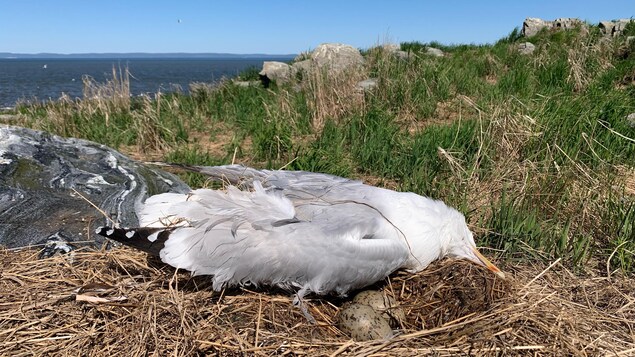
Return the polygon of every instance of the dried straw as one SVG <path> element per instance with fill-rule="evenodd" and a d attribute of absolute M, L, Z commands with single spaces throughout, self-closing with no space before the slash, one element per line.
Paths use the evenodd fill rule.
<path fill-rule="evenodd" d="M 419 274 L 398 273 L 374 287 L 394 296 L 408 317 L 398 335 L 389 341 L 353 342 L 335 326 L 338 309 L 346 299 L 334 297 L 314 297 L 307 302 L 318 325 L 309 325 L 299 311 L 291 306 L 291 294 L 280 290 L 237 289 L 214 293 L 206 277 L 191 278 L 186 272 L 177 271 L 142 253 L 124 247 L 108 251 L 77 251 L 69 255 L 38 260 L 36 250 L 0 251 L 2 268 L 0 278 L 0 355 L 65 355 L 116 356 L 157 355 L 186 356 L 198 354 L 243 355 L 282 355 L 289 354 L 342 356 L 425 355 L 447 356 L 452 355 L 632 355 L 635 351 L 635 283 L 624 278 L 575 275 L 557 263 L 551 266 L 511 265 L 505 268 L 510 280 L 502 281 L 483 269 L 465 261 L 445 260 L 434 264 Z"/>

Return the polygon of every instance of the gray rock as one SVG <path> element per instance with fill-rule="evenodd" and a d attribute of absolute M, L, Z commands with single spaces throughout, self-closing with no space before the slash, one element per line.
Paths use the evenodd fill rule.
<path fill-rule="evenodd" d="M 398 44 L 389 43 L 387 44 L 382 45 L 382 49 L 400 59 L 408 59 L 410 55 L 408 52 L 404 51 L 401 50 L 401 46 Z"/>
<path fill-rule="evenodd" d="M 615 23 L 611 21 L 600 21 L 598 25 L 598 27 L 603 35 L 608 36 L 612 36 L 614 27 L 615 27 Z"/>
<path fill-rule="evenodd" d="M 292 72 L 296 73 L 299 72 L 308 72 L 311 68 L 312 64 L 312 60 L 311 59 L 308 59 L 296 62 L 295 62 L 291 65 L 292 69 Z"/>
<path fill-rule="evenodd" d="M 612 33 L 611 32 L 612 37 L 616 37 L 622 35 L 622 34 L 626 27 L 632 20 L 630 19 L 620 19 L 615 22 Z"/>
<path fill-rule="evenodd" d="M 627 115 L 626 120 L 627 124 L 632 128 L 635 128 L 635 113 L 630 113 L 632 114 Z"/>
<path fill-rule="evenodd" d="M 362 65 L 364 60 L 359 50 L 352 46 L 344 44 L 332 43 L 325 43 L 318 46 L 311 54 L 311 59 L 318 68 L 328 68 L 329 70 L 337 72 L 345 70 L 354 69 Z"/>
<path fill-rule="evenodd" d="M 23 128 L 0 125 L 0 246 L 11 248 L 42 244 L 50 238 L 61 237 L 70 242 L 90 240 L 100 246 L 104 241 L 93 234 L 95 228 L 106 223 L 106 218 L 86 201 L 90 201 L 123 226 L 136 226 L 138 221 L 134 209 L 149 196 L 164 192 L 189 192 L 189 187 L 174 175 L 152 168 L 130 159 L 106 146 L 80 139 L 64 138 L 47 133 Z"/>
<path fill-rule="evenodd" d="M 436 57 L 442 57 L 444 56 L 444 52 L 442 50 L 435 48 L 431 47 L 427 47 L 425 53 Z"/>
<path fill-rule="evenodd" d="M 400 50 L 392 53 L 396 56 L 396 57 L 404 60 L 410 58 L 410 53 L 405 51 Z"/>
<path fill-rule="evenodd" d="M 520 54 L 527 55 L 532 54 L 535 50 L 535 46 L 533 43 L 529 42 L 523 42 L 525 43 L 520 43 L 518 46 L 518 50 Z"/>
<path fill-rule="evenodd" d="M 363 92 L 366 92 L 374 90 L 378 85 L 378 80 L 375 78 L 371 78 L 361 81 L 356 84 L 356 89 Z"/>
<path fill-rule="evenodd" d="M 551 27 L 552 25 L 551 21 L 546 21 L 539 18 L 526 18 L 523 24 L 522 32 L 523 36 L 528 37 L 534 36 L 542 29 L 547 27 Z"/>
<path fill-rule="evenodd" d="M 576 18 L 559 18 L 553 21 L 552 22 L 552 28 L 565 30 L 569 30 L 579 26 L 583 24 L 584 23 L 580 20 Z"/>
<path fill-rule="evenodd" d="M 539 19 L 540 18 L 526 18 L 523 24 L 522 34 L 526 37 L 530 37 L 535 35 L 544 28 L 559 30 L 569 30 L 583 24 L 583 22 L 576 18 L 559 18 L 552 21 Z"/>
<path fill-rule="evenodd" d="M 400 51 L 401 47 L 399 44 L 389 43 L 382 45 L 382 48 L 386 51 L 395 53 L 394 52 Z"/>
<path fill-rule="evenodd" d="M 262 70 L 258 73 L 262 76 L 270 80 L 276 81 L 277 83 L 281 83 L 288 82 L 292 77 L 291 67 L 287 64 L 282 62 L 274 61 L 264 61 Z"/>
<path fill-rule="evenodd" d="M 598 27 L 603 35 L 610 37 L 615 37 L 620 36 L 623 32 L 627 24 L 633 20 L 629 19 L 620 19 L 615 21 L 599 21 Z"/>

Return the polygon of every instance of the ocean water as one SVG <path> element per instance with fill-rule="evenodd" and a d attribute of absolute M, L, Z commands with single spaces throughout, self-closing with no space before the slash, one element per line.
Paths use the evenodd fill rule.
<path fill-rule="evenodd" d="M 130 89 L 133 95 L 145 93 L 169 92 L 177 90 L 187 91 L 191 82 L 204 82 L 213 83 L 224 77 L 233 77 L 242 71 L 251 67 L 262 68 L 263 61 L 272 60 L 282 60 L 278 58 L 210 59 L 195 58 L 172 59 L 158 58 L 154 59 L 0 59 L 0 108 L 12 108 L 18 100 L 41 100 L 58 99 L 63 93 L 73 98 L 82 98 L 82 76 L 89 75 L 99 82 L 105 82 L 112 77 L 112 66 L 130 71 Z"/>

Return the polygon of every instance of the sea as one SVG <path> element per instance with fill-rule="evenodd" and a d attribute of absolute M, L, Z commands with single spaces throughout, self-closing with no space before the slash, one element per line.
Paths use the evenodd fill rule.
<path fill-rule="evenodd" d="M 215 83 L 224 78 L 230 78 L 251 67 L 261 69 L 264 61 L 274 60 L 279 61 L 290 61 L 292 57 L 277 57 L 221 58 L 85 58 L 78 59 L 56 58 L 0 59 L 0 109 L 9 109 L 15 106 L 18 101 L 45 101 L 58 99 L 64 94 L 73 98 L 81 98 L 83 86 L 82 77 L 89 76 L 98 82 L 104 83 L 112 77 L 112 68 L 124 71 L 128 69 L 131 95 L 152 94 L 178 91 L 187 92 L 191 82 Z"/>

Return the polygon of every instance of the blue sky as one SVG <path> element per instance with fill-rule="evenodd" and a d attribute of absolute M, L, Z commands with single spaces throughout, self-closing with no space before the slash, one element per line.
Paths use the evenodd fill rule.
<path fill-rule="evenodd" d="M 556 0 L 519 1 L 455 0 L 417 1 L 398 0 L 386 1 L 363 0 L 267 1 L 237 0 L 233 1 L 123 0 L 104 1 L 98 0 L 0 0 L 0 52 L 29 53 L 51 52 L 60 53 L 119 52 L 192 52 L 261 53 L 279 54 L 296 53 L 313 48 L 324 42 L 346 43 L 361 48 L 367 48 L 379 43 L 411 41 L 453 43 L 491 43 L 506 35 L 515 27 L 520 27 L 525 17 L 549 19 L 560 17 L 577 17 L 591 22 L 635 16 L 635 0 L 592 1 Z"/>

